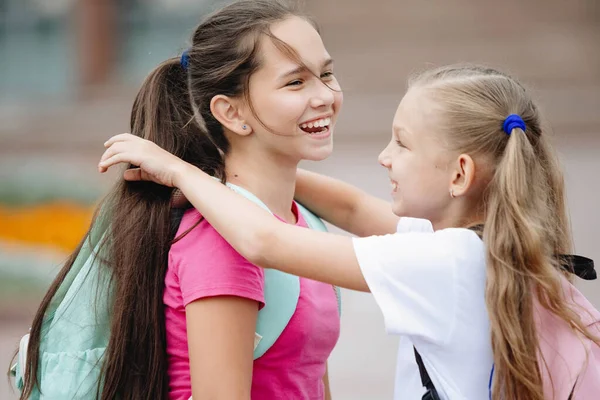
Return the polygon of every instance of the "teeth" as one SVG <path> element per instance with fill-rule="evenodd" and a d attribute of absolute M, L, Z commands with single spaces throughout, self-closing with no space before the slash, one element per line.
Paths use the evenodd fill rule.
<path fill-rule="evenodd" d="M 304 123 L 300 125 L 301 128 L 305 128 L 322 127 L 329 126 L 331 122 L 331 118 L 325 118 L 312 122 L 308 123 Z"/>
<path fill-rule="evenodd" d="M 391 184 L 393 192 L 394 191 L 396 191 L 398 187 L 398 184 L 397 183 L 392 181 Z"/>

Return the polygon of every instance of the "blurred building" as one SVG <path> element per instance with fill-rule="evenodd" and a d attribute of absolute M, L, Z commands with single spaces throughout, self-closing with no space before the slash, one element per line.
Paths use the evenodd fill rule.
<path fill-rule="evenodd" d="M 136 90 L 144 76 L 163 59 L 181 54 L 198 19 L 225 1 L 209 0 L 0 0 L 0 365 L 5 365 L 20 333 L 25 331 L 43 290 L 66 255 L 84 232 L 94 205 L 116 177 L 97 175 L 95 166 L 105 137 L 128 130 L 129 112 Z M 336 62 L 336 71 L 345 93 L 345 103 L 336 134 L 336 152 L 329 160 L 307 167 L 340 177 L 385 198 L 389 189 L 386 177 L 376 163 L 376 155 L 389 139 L 392 116 L 404 90 L 407 75 L 426 66 L 460 62 L 484 63 L 507 70 L 532 87 L 542 104 L 566 167 L 567 186 L 577 252 L 599 260 L 600 216 L 600 156 L 600 3 L 596 0 L 428 0 L 305 0 L 306 8 L 317 18 L 326 45 Z M 335 398 L 354 400 L 391 399 L 396 340 L 384 335 L 380 314 L 369 296 L 345 292 L 342 336 L 332 358 L 331 373 Z M 599 307 L 598 283 L 578 283 Z M 6 392 L 0 379 L 0 398 L 12 398 Z"/>

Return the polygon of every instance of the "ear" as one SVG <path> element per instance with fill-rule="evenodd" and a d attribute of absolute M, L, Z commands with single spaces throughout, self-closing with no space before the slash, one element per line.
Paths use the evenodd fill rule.
<path fill-rule="evenodd" d="M 462 196 L 466 195 L 471 188 L 472 188 L 475 177 L 475 164 L 470 155 L 462 154 L 457 158 L 454 170 L 453 169 L 450 185 L 450 190 L 454 197 Z"/>
<path fill-rule="evenodd" d="M 211 99 L 210 108 L 212 114 L 225 128 L 239 135 L 244 136 L 248 135 L 252 132 L 252 128 L 250 126 L 245 120 L 241 112 L 241 105 L 239 100 L 223 95 L 216 95 Z"/>

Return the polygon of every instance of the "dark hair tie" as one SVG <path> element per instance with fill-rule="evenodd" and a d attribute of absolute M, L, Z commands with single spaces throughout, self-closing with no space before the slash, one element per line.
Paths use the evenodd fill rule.
<path fill-rule="evenodd" d="M 510 114 L 504 121 L 502 125 L 502 129 L 507 135 L 511 134 L 513 129 L 518 128 L 519 128 L 524 131 L 526 130 L 526 125 L 522 118 L 517 114 Z"/>

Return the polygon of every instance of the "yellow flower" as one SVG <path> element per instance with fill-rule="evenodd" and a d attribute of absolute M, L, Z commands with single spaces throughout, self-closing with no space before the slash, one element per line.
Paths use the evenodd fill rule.
<path fill-rule="evenodd" d="M 94 207 L 64 201 L 21 208 L 6 207 L 0 206 L 0 240 L 15 241 L 30 244 L 36 244 L 52 246 L 66 252 L 73 251 L 86 233 L 92 218 Z"/>

